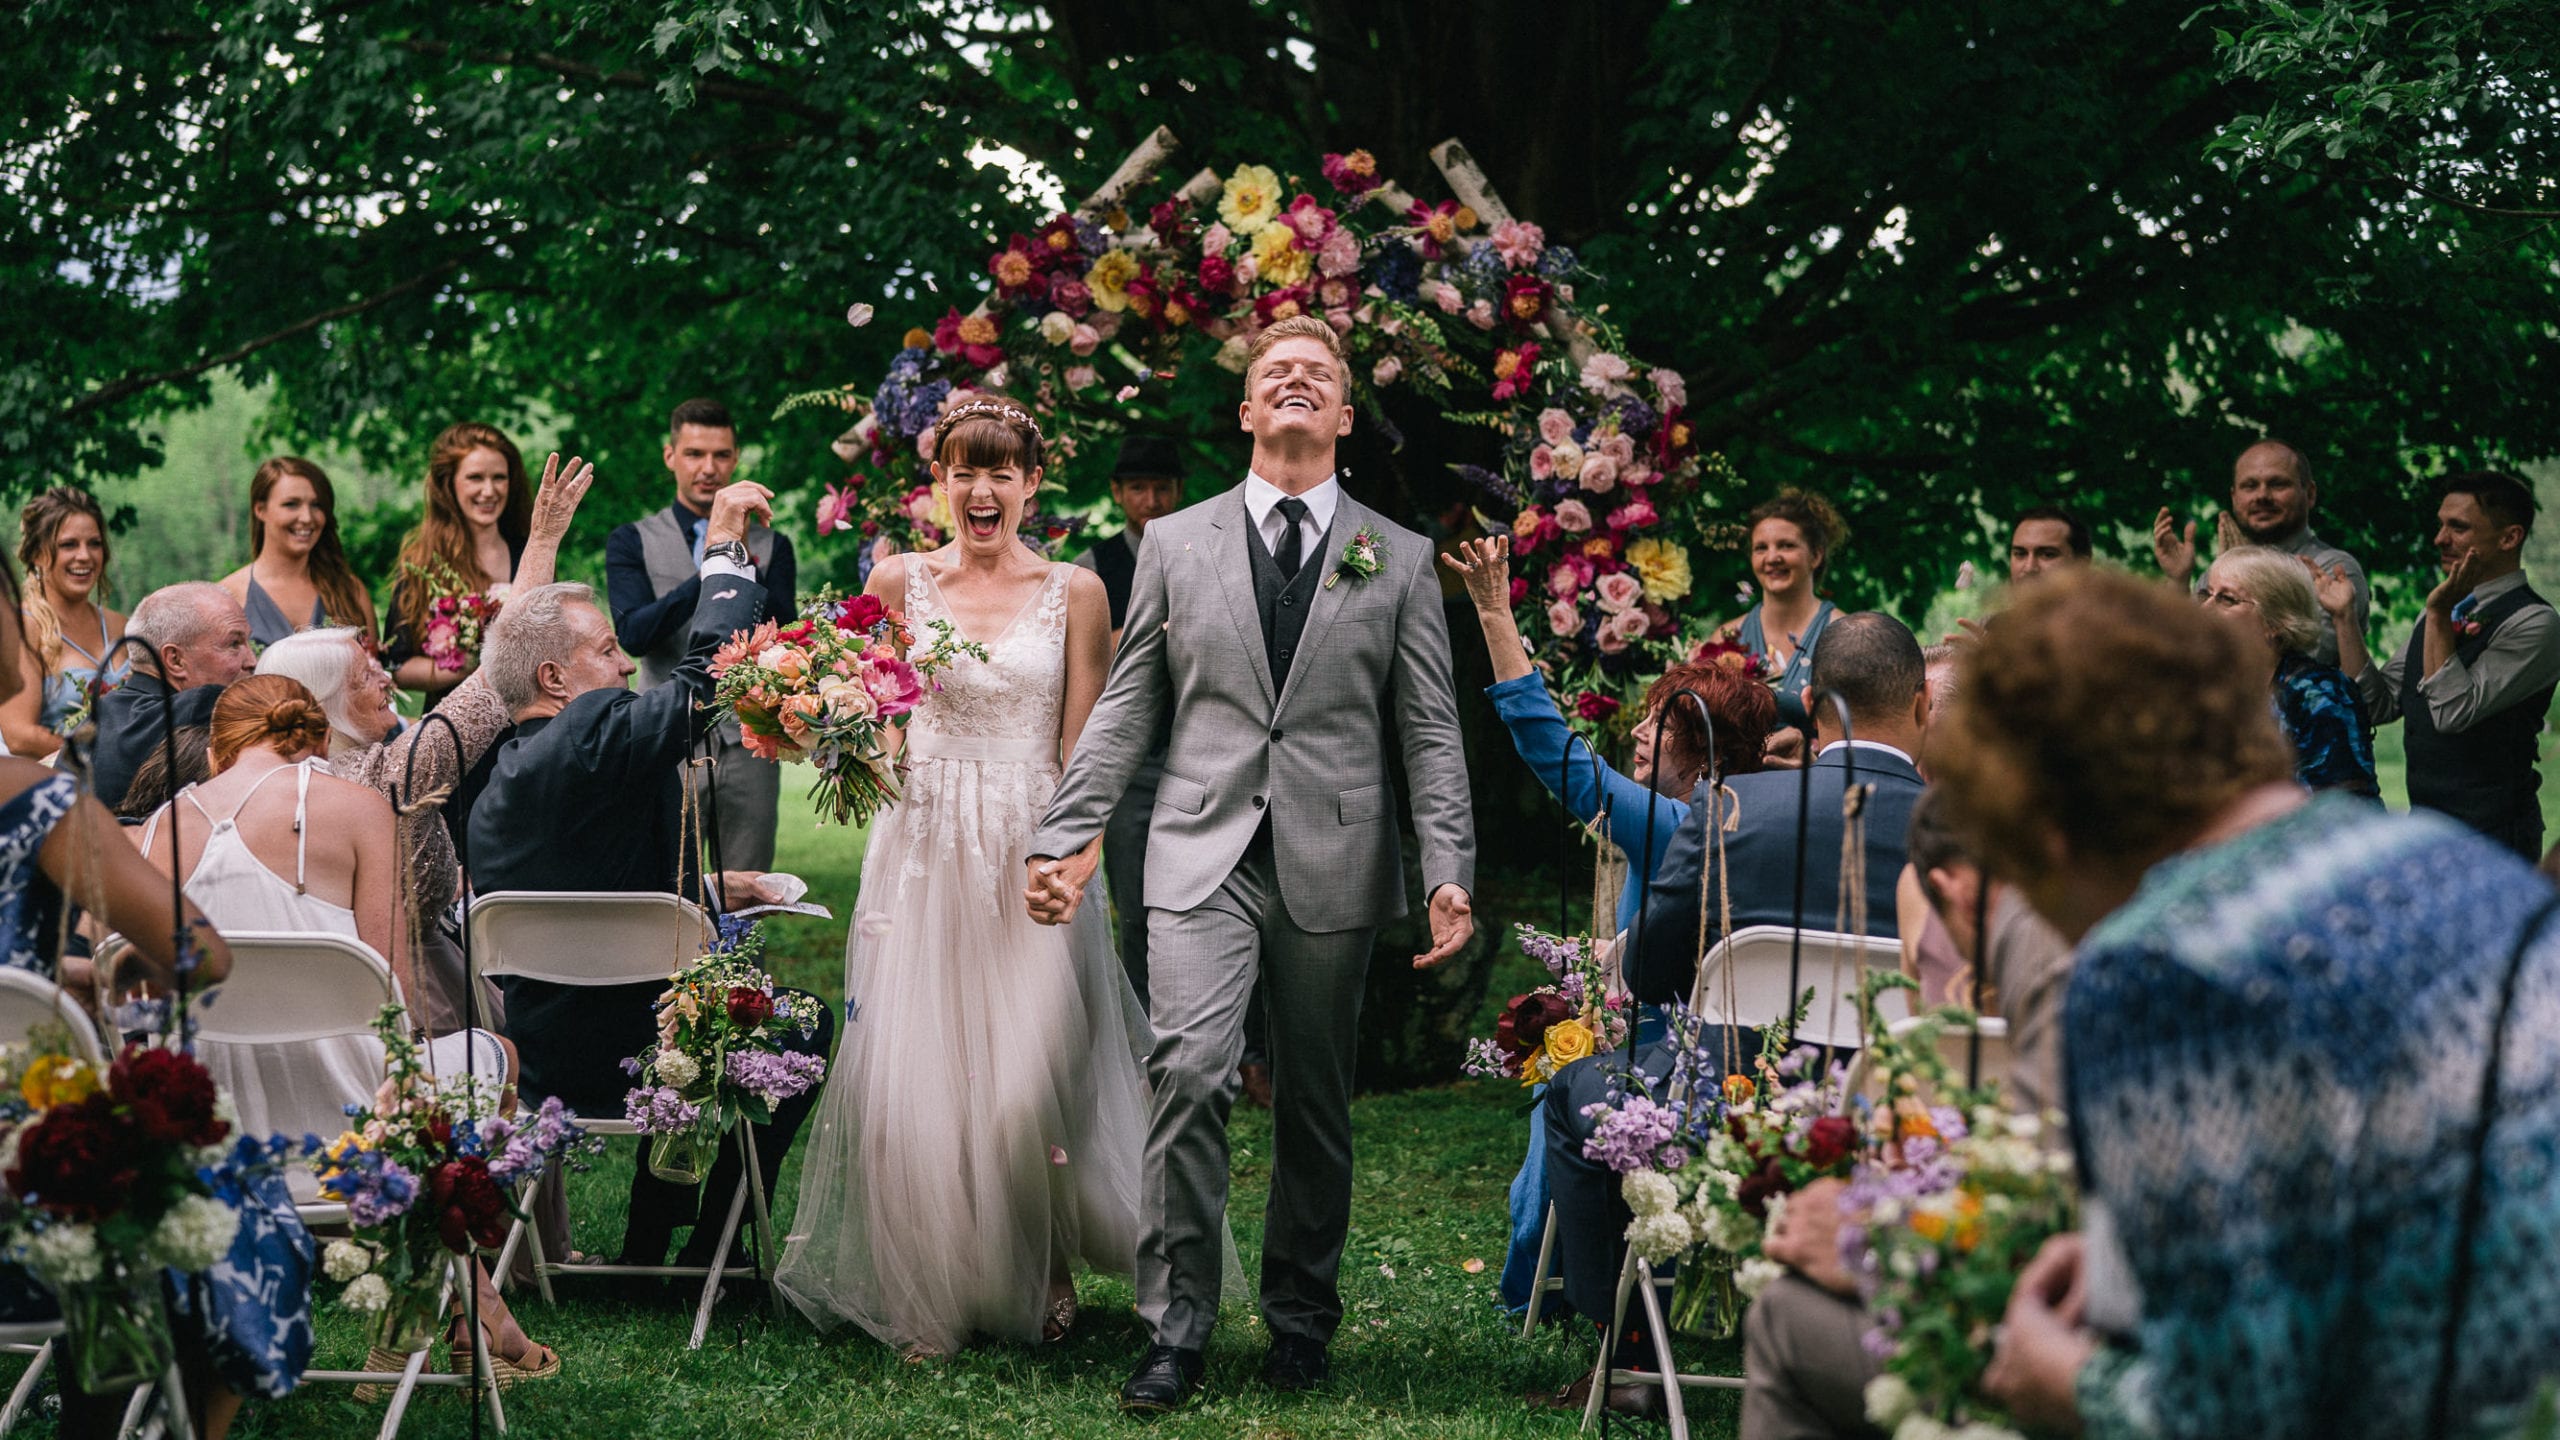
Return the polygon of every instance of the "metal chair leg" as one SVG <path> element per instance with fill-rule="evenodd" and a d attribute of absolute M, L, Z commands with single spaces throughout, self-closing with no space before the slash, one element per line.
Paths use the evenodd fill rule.
<path fill-rule="evenodd" d="M 1672 1440 L 1688 1440 L 1689 1434 L 1678 1368 L 1669 1349 L 1669 1332 L 1650 1264 L 1639 1259 L 1639 1291 L 1651 1332 L 1661 1386 L 1664 1392 Z"/>
<path fill-rule="evenodd" d="M 725 1274 L 727 1257 L 749 1198 L 750 1177 L 742 1174 L 733 1194 L 718 1239 L 713 1259 L 706 1272 L 688 1347 L 699 1350 L 706 1338 L 712 1310 Z"/>
<path fill-rule="evenodd" d="M 772 1222 L 767 1195 L 762 1183 L 758 1151 L 751 1126 L 741 1125 L 745 1151 L 745 1178 L 750 1188 L 754 1209 L 754 1222 L 759 1239 L 755 1262 L 757 1278 L 765 1283 L 767 1305 L 774 1315 L 781 1316 L 782 1299 L 768 1267 L 778 1268 L 782 1254 Z"/>
<path fill-rule="evenodd" d="M 1541 1242 L 1522 1331 L 1522 1339 L 1533 1339 L 1542 1314 L 1558 1232 L 1557 1211 L 1551 1200 L 1546 1209 Z"/>
<path fill-rule="evenodd" d="M 10 1394 L 4 1408 L 0 1408 L 0 1436 L 4 1436 L 13 1427 L 33 1398 L 42 1377 L 50 1365 L 54 1349 L 54 1342 L 48 1341 L 36 1348 L 25 1371 Z"/>

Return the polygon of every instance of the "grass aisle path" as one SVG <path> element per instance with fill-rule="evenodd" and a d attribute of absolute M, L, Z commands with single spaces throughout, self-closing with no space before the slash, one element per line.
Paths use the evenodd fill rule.
<path fill-rule="evenodd" d="M 1491 1298 L 1505 1243 L 1504 1194 L 1524 1142 L 1518 1092 L 1507 1085 L 1470 1084 L 1358 1101 L 1355 1221 L 1343 1271 L 1349 1315 L 1335 1346 L 1336 1381 L 1322 1393 L 1284 1400 L 1256 1379 L 1266 1339 L 1249 1303 L 1231 1303 L 1212 1348 L 1205 1402 L 1153 1424 L 1118 1416 L 1116 1390 L 1145 1343 L 1125 1280 L 1082 1277 L 1083 1318 L 1069 1343 L 1037 1351 L 1011 1346 L 976 1348 L 948 1361 L 911 1366 L 858 1332 L 823 1338 L 802 1321 L 724 1302 L 703 1351 L 686 1352 L 689 1302 L 627 1307 L 591 1286 L 563 1286 L 557 1307 L 528 1291 L 517 1298 L 528 1333 L 562 1351 L 564 1373 L 507 1395 L 512 1434 L 539 1437 L 827 1436 L 1180 1437 L 1185 1440 L 1345 1437 L 1558 1437 L 1574 1434 L 1578 1417 L 1527 1411 L 1520 1397 L 1566 1383 L 1589 1361 L 1580 1326 L 1524 1343 Z M 785 819 L 778 864 L 805 877 L 838 920 L 784 922 L 773 944 L 774 967 L 785 981 L 835 999 L 842 988 L 841 950 L 859 865 L 860 836 Z M 378 1427 L 381 1410 L 355 1403 L 344 1386 L 314 1386 L 283 1402 L 252 1404 L 236 1436 L 347 1439 Z M 1269 1178 L 1269 1117 L 1240 1107 L 1236 1119 L 1235 1228 L 1249 1276 L 1256 1271 Z M 581 1246 L 609 1249 L 618 1237 L 630 1141 L 617 1141 L 599 1169 L 572 1182 Z M 467 1409 L 453 1391 L 422 1395 L 403 1434 L 420 1440 L 468 1435 Z M 324 1303 L 319 1365 L 345 1368 L 362 1360 L 363 1329 Z M 1700 1436 L 1730 1435 L 1734 1404 L 1722 1395 L 1695 1397 L 1708 1417 Z M 1739 1352 L 1729 1345 L 1696 1352 L 1691 1363 L 1737 1374 Z M 799 1161 L 796 1150 L 783 1174 L 777 1219 L 787 1232 Z"/>

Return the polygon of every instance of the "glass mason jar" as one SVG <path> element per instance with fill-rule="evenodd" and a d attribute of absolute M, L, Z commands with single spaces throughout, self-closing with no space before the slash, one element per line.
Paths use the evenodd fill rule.
<path fill-rule="evenodd" d="M 129 1268 L 113 1257 L 106 1257 L 100 1278 L 87 1284 L 68 1287 L 59 1294 L 67 1361 L 76 1386 L 89 1395 L 104 1395 L 164 1379 L 175 1356 L 162 1286 L 162 1272 L 156 1267 Z"/>
<path fill-rule="evenodd" d="M 706 1133 L 706 1127 L 694 1126 L 683 1130 L 660 1133 L 652 1139 L 649 1163 L 651 1172 L 659 1178 L 678 1185 L 699 1185 L 716 1159 L 719 1136 Z"/>

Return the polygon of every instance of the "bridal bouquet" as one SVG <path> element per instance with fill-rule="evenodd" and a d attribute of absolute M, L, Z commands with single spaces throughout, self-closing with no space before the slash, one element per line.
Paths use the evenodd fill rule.
<path fill-rule="evenodd" d="M 816 1027 L 817 1015 L 800 1012 L 807 1002 L 776 991 L 772 977 L 760 968 L 761 927 L 749 926 L 732 943 L 724 941 L 677 973 L 657 1003 L 659 1041 L 654 1052 L 622 1062 L 636 1083 L 626 1096 L 626 1119 L 652 1138 L 650 1164 L 654 1173 L 677 1184 L 698 1184 L 729 1127 L 738 1122 L 769 1123 L 776 1106 L 822 1082 L 827 1068 L 823 1057 L 784 1051 L 786 1036 L 806 1037 Z"/>
<path fill-rule="evenodd" d="M 346 1205 L 353 1237 L 330 1242 L 321 1259 L 326 1276 L 344 1286 L 339 1302 L 350 1310 L 378 1316 L 377 1347 L 404 1355 L 428 1343 L 441 1319 L 445 1257 L 503 1245 L 510 1220 L 525 1218 L 515 1196 L 550 1164 L 578 1150 L 598 1149 L 555 1096 L 528 1118 L 499 1114 L 497 1086 L 465 1076 L 441 1079 L 428 1072 L 399 1006 L 389 1006 L 376 1021 L 388 1072 L 369 1107 L 350 1108 L 348 1129 L 322 1148 L 317 1171 L 321 1196 Z"/>
<path fill-rule="evenodd" d="M 411 566 L 407 577 L 426 588 L 428 595 L 422 631 L 418 638 L 420 653 L 432 661 L 439 672 L 454 673 L 466 669 L 481 648 L 485 626 L 496 616 L 497 599 L 463 583 L 449 567 L 438 564 L 424 570 Z"/>
<path fill-rule="evenodd" d="M 1813 1046 L 1785 1047 L 1795 1024 L 1765 1029 L 1762 1052 L 1748 1072 L 1730 1073 L 1707 1036 L 1724 1032 L 1683 1007 L 1676 1007 L 1671 1032 L 1673 1063 L 1660 1101 L 1648 1093 L 1641 1072 L 1631 1072 L 1627 1092 L 1591 1110 L 1599 1119 L 1583 1153 L 1616 1173 L 1633 1218 L 1624 1237 L 1635 1252 L 1654 1265 L 1687 1261 L 1673 1304 L 1674 1326 L 1729 1334 L 1743 1300 L 1755 1296 L 1781 1269 L 1761 1253 L 1762 1239 L 1788 1198 L 1819 1179 L 1847 1177 L 1861 1149 L 1862 1127 L 1841 1105 L 1841 1075 L 1819 1071 Z"/>
<path fill-rule="evenodd" d="M 1936 1045 L 1943 1025 L 1970 1023 L 1970 1012 L 1950 1007 L 1874 1047 L 1892 1109 L 1878 1126 L 1888 1140 L 1859 1165 L 1843 1198 L 1842 1254 L 1877 1325 L 1865 1342 L 1885 1363 L 1865 1395 L 1870 1419 L 1905 1440 L 1961 1434 L 1991 1437 L 2009 1435 L 2001 1410 L 1981 1398 L 1978 1387 L 2017 1276 L 2048 1237 L 2076 1227 L 2076 1193 L 2068 1151 L 2051 1143 L 2047 1120 L 2003 1110 L 1995 1087 L 1961 1088 Z"/>
<path fill-rule="evenodd" d="M 867 594 L 840 599 L 822 590 L 790 627 L 769 621 L 735 635 L 715 653 L 709 670 L 717 683 L 713 701 L 738 720 L 745 748 L 763 759 L 810 764 L 819 772 L 810 792 L 820 812 L 840 824 L 862 823 L 901 795 L 901 765 L 887 753 L 884 741 L 892 728 L 903 728 L 936 674 L 964 654 L 985 660 L 985 648 L 961 639 L 948 621 L 931 621 L 932 643 L 919 651 L 903 616 Z"/>
<path fill-rule="evenodd" d="M 266 1146 L 226 1144 L 236 1130 L 230 1102 L 197 1060 L 177 1050 L 130 1047 L 103 1073 L 74 1054 L 67 1033 L 39 1031 L 29 1042 L 0 1052 L 0 1179 L 7 1254 L 55 1294 L 60 1302 L 73 1372 L 84 1390 L 100 1392 L 163 1376 L 173 1354 L 162 1290 L 162 1269 L 200 1275 L 224 1257 L 235 1237 L 240 1217 L 223 1193 L 236 1200 L 240 1166 L 264 1156 Z"/>
<path fill-rule="evenodd" d="M 1554 982 L 1510 999 L 1496 1025 L 1493 1038 L 1472 1040 L 1463 1069 L 1469 1076 L 1511 1078 L 1530 1086 L 1547 1080 L 1565 1065 L 1589 1055 L 1614 1051 L 1625 1043 L 1629 1026 L 1628 998 L 1623 991 L 1613 992 L 1599 946 L 1585 937 L 1557 937 L 1520 923 L 1516 928 L 1523 953 L 1545 965 Z"/>

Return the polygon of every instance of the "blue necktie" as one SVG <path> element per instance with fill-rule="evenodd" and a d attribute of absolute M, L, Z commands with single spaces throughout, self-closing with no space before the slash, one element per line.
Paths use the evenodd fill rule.
<path fill-rule="evenodd" d="M 696 516 L 690 521 L 691 557 L 696 569 L 700 566 L 705 548 L 707 531 L 707 517 Z"/>

